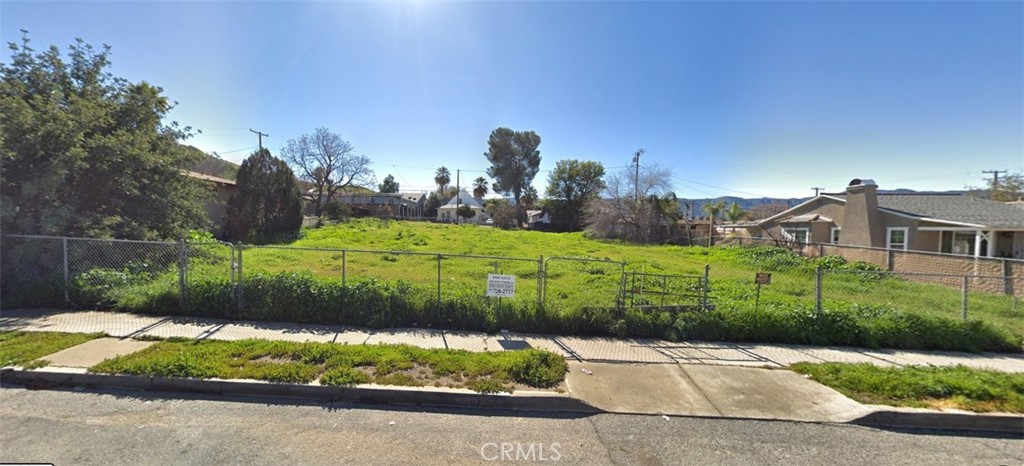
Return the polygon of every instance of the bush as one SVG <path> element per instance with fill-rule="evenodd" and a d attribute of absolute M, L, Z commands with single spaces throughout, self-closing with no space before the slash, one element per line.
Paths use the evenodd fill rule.
<path fill-rule="evenodd" d="M 711 340 L 861 347 L 874 348 L 949 350 L 979 352 L 984 351 L 1021 352 L 1021 347 L 1010 334 L 982 321 L 963 321 L 898 311 L 877 315 L 864 315 L 848 310 L 824 310 L 819 316 L 810 311 L 780 311 L 769 309 L 758 312 L 749 308 L 680 314 L 674 323 L 675 335 L 682 339 Z"/>

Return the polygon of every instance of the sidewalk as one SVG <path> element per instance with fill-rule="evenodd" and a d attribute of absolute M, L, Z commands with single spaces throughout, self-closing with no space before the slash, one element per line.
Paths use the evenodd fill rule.
<path fill-rule="evenodd" d="M 375 330 L 351 327 L 227 320 L 205 318 L 167 317 L 110 312 L 43 310 L 5 310 L 0 317 L 0 330 L 50 331 L 88 333 L 102 332 L 114 337 L 123 338 L 146 336 L 231 340 L 247 338 L 356 344 L 406 344 L 428 348 L 447 348 L 474 351 L 499 351 L 532 347 L 546 349 L 580 362 L 691 364 L 778 368 L 798 362 L 828 362 L 869 363 L 882 366 L 929 365 L 940 366 L 960 365 L 1010 372 L 1024 372 L 1024 354 L 1015 354 L 888 350 L 873 350 L 858 348 L 716 342 L 674 342 L 652 339 L 621 339 L 597 337 L 558 336 L 512 333 L 489 335 L 484 333 L 412 328 Z"/>

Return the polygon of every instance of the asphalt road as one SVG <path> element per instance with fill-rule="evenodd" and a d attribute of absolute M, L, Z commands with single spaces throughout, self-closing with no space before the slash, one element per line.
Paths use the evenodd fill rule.
<path fill-rule="evenodd" d="M 83 392 L 0 388 L 0 462 L 51 462 L 57 464 L 384 464 L 544 463 L 553 464 L 864 464 L 1024 464 L 1024 440 L 916 432 L 894 432 L 854 426 L 737 420 L 614 415 L 576 416 L 538 414 L 527 416 L 470 410 L 432 410 L 344 404 L 310 404 L 261 399 L 192 398 L 178 394 L 153 394 L 125 391 Z"/>

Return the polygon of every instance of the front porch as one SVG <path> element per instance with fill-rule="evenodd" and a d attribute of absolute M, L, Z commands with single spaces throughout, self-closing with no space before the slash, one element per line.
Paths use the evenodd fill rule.
<path fill-rule="evenodd" d="M 967 227 L 919 227 L 915 250 L 919 250 L 978 257 L 1011 258 L 1020 259 L 1024 258 L 1024 231 L 983 230 Z"/>

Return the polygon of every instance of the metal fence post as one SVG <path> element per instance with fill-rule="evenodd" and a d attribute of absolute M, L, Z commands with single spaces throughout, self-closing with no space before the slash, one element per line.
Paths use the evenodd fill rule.
<path fill-rule="evenodd" d="M 437 313 L 439 321 L 440 321 L 442 307 L 441 294 L 441 281 L 442 275 L 441 271 L 442 265 L 442 257 L 439 253 L 437 256 L 437 298 L 436 296 Z"/>
<path fill-rule="evenodd" d="M 538 309 L 543 308 L 543 302 L 544 300 L 543 291 L 546 280 L 544 270 L 544 258 L 541 254 L 538 259 L 538 269 L 537 274 L 538 278 L 537 285 L 537 299 Z"/>
<path fill-rule="evenodd" d="M 708 297 L 709 279 L 709 275 L 710 265 L 706 264 L 705 266 L 701 300 L 701 306 L 703 310 L 708 310 Z"/>
<path fill-rule="evenodd" d="M 237 302 L 237 309 L 240 313 L 244 308 L 244 288 L 243 281 L 244 283 L 243 268 L 243 252 L 244 248 L 241 242 L 237 242 L 236 246 L 238 261 L 236 290 Z"/>
<path fill-rule="evenodd" d="M 667 291 L 667 275 L 662 275 L 662 279 L 661 300 L 660 307 L 664 308 L 665 304 L 665 298 Z"/>
<path fill-rule="evenodd" d="M 969 276 L 963 276 L 962 289 L 962 317 L 965 322 L 968 318 L 968 298 L 969 280 Z"/>
<path fill-rule="evenodd" d="M 816 279 L 815 280 L 816 285 L 815 310 L 816 316 L 820 316 L 822 309 L 822 299 L 823 277 L 823 269 L 820 267 L 816 267 L 815 272 Z"/>
<path fill-rule="evenodd" d="M 183 238 L 179 242 L 179 262 L 178 266 L 179 276 L 179 304 L 182 309 L 185 305 L 186 293 L 186 279 L 187 259 L 186 244 Z"/>
<path fill-rule="evenodd" d="M 824 256 L 824 245 L 823 243 L 819 243 L 818 246 L 818 257 L 820 257 Z"/>
<path fill-rule="evenodd" d="M 65 304 L 70 302 L 69 295 L 69 275 L 68 252 L 68 238 L 63 236 L 62 241 L 63 269 L 64 295 Z"/>

